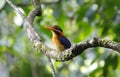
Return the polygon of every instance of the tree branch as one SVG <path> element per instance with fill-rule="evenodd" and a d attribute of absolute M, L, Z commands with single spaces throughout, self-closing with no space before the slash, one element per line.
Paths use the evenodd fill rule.
<path fill-rule="evenodd" d="M 47 52 L 46 50 L 46 55 L 47 55 L 53 58 L 58 61 L 66 61 L 70 60 L 76 56 L 79 55 L 85 50 L 89 48 L 96 47 L 102 47 L 111 49 L 115 50 L 120 53 L 120 43 L 118 43 L 111 41 L 105 40 L 98 38 L 94 37 L 93 39 L 82 42 L 79 43 L 74 45 L 69 49 L 66 50 L 60 53 L 57 52 L 52 50 L 53 51 L 48 50 Z"/>
<path fill-rule="evenodd" d="M 33 6 L 34 4 L 34 9 L 28 14 L 27 19 L 29 22 L 29 23 L 33 25 L 34 18 L 37 16 L 41 16 L 42 14 L 41 4 L 39 0 L 32 0 Z M 40 38 L 37 33 L 33 30 L 31 34 L 33 35 L 30 36 L 31 41 L 34 42 L 32 41 L 36 41 L 34 43 L 36 47 L 36 42 L 37 44 L 37 45 L 38 45 L 39 42 L 40 44 L 42 43 L 42 42 Z M 51 57 L 47 57 L 49 62 L 52 73 L 53 77 L 56 77 L 56 73 L 52 62 L 50 58 Z M 26 27 L 25 29 L 28 29 L 26 30 L 30 32 L 31 30 L 30 29 Z M 40 51 L 39 47 L 37 46 L 38 48 Z M 28 27 L 30 27 L 29 25 Z M 26 25 L 27 25 L 27 24 L 26 23 Z M 29 34 L 30 33 L 28 33 L 28 34 Z M 33 33 L 34 34 L 32 34 L 32 33 Z M 31 37 L 32 37 L 32 38 L 31 39 Z M 43 50 L 41 50 L 41 51 L 42 51 Z M 37 42 L 38 41 L 38 42 L 38 43 Z"/>

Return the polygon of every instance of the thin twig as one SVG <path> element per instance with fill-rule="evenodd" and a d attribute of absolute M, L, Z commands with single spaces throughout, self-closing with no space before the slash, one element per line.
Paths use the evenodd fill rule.
<path fill-rule="evenodd" d="M 6 0 L 8 4 L 10 4 L 13 9 L 14 7 L 14 9 L 18 14 L 19 12 L 19 16 L 20 14 L 23 19 L 27 19 L 26 18 L 22 12 L 9 0 Z"/>
<path fill-rule="evenodd" d="M 50 66 L 52 73 L 53 77 L 57 77 L 56 74 L 55 69 L 52 62 L 50 57 L 47 56 Z"/>
<path fill-rule="evenodd" d="M 41 2 L 42 4 L 47 5 L 56 4 L 61 2 L 59 1 L 63 1 L 61 0 L 55 0 L 55 1 L 43 2 Z M 23 7 L 32 5 L 30 2 L 28 3 L 18 3 L 15 5 Z"/>

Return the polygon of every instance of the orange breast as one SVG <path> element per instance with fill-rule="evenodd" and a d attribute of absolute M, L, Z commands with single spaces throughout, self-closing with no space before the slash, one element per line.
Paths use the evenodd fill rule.
<path fill-rule="evenodd" d="M 59 41 L 57 36 L 54 36 L 52 39 L 53 43 L 57 49 L 61 51 L 65 50 L 64 46 L 59 42 L 61 41 Z"/>

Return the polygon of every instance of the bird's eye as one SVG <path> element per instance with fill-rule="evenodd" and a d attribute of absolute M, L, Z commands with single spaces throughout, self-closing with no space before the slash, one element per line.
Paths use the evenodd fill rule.
<path fill-rule="evenodd" d="M 58 31 L 53 31 L 58 35 L 62 34 Z"/>

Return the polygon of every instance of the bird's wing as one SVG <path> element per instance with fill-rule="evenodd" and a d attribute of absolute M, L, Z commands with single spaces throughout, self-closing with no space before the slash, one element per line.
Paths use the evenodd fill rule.
<path fill-rule="evenodd" d="M 70 48 L 71 47 L 71 43 L 70 42 L 66 37 L 62 36 L 58 37 L 58 39 L 59 39 L 61 44 L 64 45 L 65 49 Z"/>

